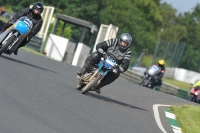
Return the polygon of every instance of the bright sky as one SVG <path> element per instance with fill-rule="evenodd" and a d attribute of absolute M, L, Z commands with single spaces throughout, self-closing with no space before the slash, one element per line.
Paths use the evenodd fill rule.
<path fill-rule="evenodd" d="M 200 0 L 161 0 L 161 4 L 163 2 L 165 2 L 172 5 L 176 10 L 177 8 L 178 13 L 182 12 L 180 13 L 182 13 L 190 11 L 192 11 L 192 8 L 194 8 L 198 2 L 200 5 Z"/>

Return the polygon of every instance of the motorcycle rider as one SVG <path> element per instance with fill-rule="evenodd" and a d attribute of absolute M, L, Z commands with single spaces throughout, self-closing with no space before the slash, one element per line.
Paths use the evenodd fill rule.
<path fill-rule="evenodd" d="M 195 87 L 197 86 L 200 87 L 200 80 L 196 81 L 196 83 L 192 86 Z"/>
<path fill-rule="evenodd" d="M 161 86 L 162 84 L 162 76 L 163 78 L 165 71 L 166 73 L 165 65 L 165 61 L 163 59 L 159 59 L 156 65 L 157 65 L 160 70 L 159 74 L 158 72 L 157 75 L 155 77 L 154 81 L 155 81 L 153 85 L 151 86 Z M 146 70 L 145 73 L 143 74 L 146 74 Z"/>
<path fill-rule="evenodd" d="M 102 50 L 107 53 L 107 55 L 112 57 L 117 63 L 119 65 L 121 65 L 122 69 L 118 69 L 120 68 L 116 66 L 113 67 L 113 71 L 110 71 L 106 77 L 104 77 L 99 86 L 95 88 L 95 90 L 99 95 L 100 93 L 100 88 L 111 83 L 119 77 L 121 72 L 122 73 L 124 72 L 128 69 L 130 61 L 131 55 L 130 45 L 132 41 L 132 39 L 131 35 L 127 33 L 122 33 L 119 39 L 117 38 L 113 38 L 109 40 L 101 42 L 96 45 L 96 49 L 97 51 L 93 53 L 87 58 L 83 67 L 76 73 L 80 76 L 83 75 L 93 66 L 98 63 L 103 55 L 100 51 L 102 51 Z"/>
<path fill-rule="evenodd" d="M 2 30 L 2 32 L 4 31 L 16 22 L 19 18 L 23 16 L 27 16 L 28 18 L 32 20 L 33 24 L 33 27 L 31 31 L 27 36 L 21 43 L 18 48 L 14 51 L 14 54 L 17 55 L 18 53 L 18 49 L 21 47 L 25 46 L 30 40 L 30 39 L 38 33 L 42 26 L 43 22 L 41 15 L 44 9 L 44 5 L 40 2 L 36 2 L 36 4 L 35 2 L 32 8 L 25 8 L 17 12 L 4 26 Z"/>

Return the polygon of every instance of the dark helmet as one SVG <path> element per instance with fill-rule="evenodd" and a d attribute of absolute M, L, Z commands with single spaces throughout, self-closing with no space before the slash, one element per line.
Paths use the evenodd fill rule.
<path fill-rule="evenodd" d="M 36 4 L 35 2 L 32 8 L 32 12 L 36 15 L 38 15 L 42 14 L 42 13 L 44 9 L 44 5 L 40 2 L 36 2 Z M 39 13 L 35 13 L 34 10 L 35 9 L 39 10 Z"/>
<path fill-rule="evenodd" d="M 124 33 L 120 36 L 119 41 L 119 45 L 121 50 L 125 50 L 130 47 L 131 41 L 132 43 L 132 38 L 130 34 L 126 33 Z M 127 46 L 122 46 L 121 42 L 123 41 L 127 43 Z"/>

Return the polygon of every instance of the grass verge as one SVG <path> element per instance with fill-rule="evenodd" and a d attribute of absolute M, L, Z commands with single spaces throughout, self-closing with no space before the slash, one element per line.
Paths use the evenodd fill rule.
<path fill-rule="evenodd" d="M 6 23 L 7 21 L 8 23 L 8 19 L 6 19 L 1 16 L 0 15 L 0 20 Z"/>
<path fill-rule="evenodd" d="M 21 49 L 34 54 L 42 56 L 46 56 L 45 55 L 32 49 L 25 47 L 21 47 L 23 48 L 19 48 Z"/>
<path fill-rule="evenodd" d="M 170 107 L 170 109 L 176 116 L 176 118 L 181 128 L 183 133 L 199 133 L 200 131 L 200 106 L 190 105 L 185 105 L 180 107 L 178 106 Z"/>
<path fill-rule="evenodd" d="M 163 78 L 163 82 L 165 82 L 172 85 L 176 86 L 184 90 L 190 91 L 189 90 L 189 88 L 192 86 L 188 83 L 179 81 L 172 79 L 167 78 Z"/>

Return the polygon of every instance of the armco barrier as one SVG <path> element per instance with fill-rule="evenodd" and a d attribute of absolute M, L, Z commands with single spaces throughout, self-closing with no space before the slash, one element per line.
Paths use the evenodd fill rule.
<path fill-rule="evenodd" d="M 133 81 L 139 83 L 141 79 L 142 75 L 138 73 L 133 72 L 132 70 L 128 69 L 127 71 L 120 75 L 122 77 L 130 81 Z"/>
<path fill-rule="evenodd" d="M 182 89 L 178 89 L 178 97 L 185 98 L 183 99 L 188 99 L 188 91 L 186 91 Z"/>
<path fill-rule="evenodd" d="M 187 91 L 180 89 L 178 88 L 180 87 L 174 86 L 173 85 L 163 82 L 162 86 L 158 88 L 155 89 L 166 93 L 168 93 L 182 98 L 187 99 L 188 95 Z M 133 71 L 129 69 L 127 71 L 120 75 L 122 77 L 128 80 L 128 81 L 132 81 L 138 83 L 140 82 L 143 75 L 140 74 Z"/>

